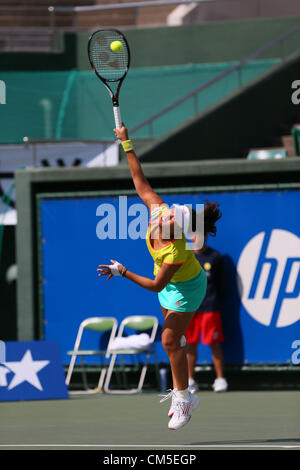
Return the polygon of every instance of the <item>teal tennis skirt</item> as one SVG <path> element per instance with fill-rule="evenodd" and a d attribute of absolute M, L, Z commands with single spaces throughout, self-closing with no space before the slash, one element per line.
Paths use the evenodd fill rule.
<path fill-rule="evenodd" d="M 157 294 L 161 306 L 169 310 L 184 312 L 193 312 L 199 309 L 206 293 L 207 285 L 207 277 L 203 268 L 200 273 L 195 277 L 188 281 L 175 283 L 169 282 L 163 290 Z"/>

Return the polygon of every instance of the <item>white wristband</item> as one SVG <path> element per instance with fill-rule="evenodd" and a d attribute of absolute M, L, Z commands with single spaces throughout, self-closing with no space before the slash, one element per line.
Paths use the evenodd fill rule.
<path fill-rule="evenodd" d="M 110 269 L 112 275 L 115 276 L 121 276 L 121 274 L 118 267 L 121 264 L 117 262 L 111 265 L 109 265 L 109 269 Z"/>

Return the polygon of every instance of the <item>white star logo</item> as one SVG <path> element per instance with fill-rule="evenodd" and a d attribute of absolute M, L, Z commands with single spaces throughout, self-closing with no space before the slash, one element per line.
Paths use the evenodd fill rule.
<path fill-rule="evenodd" d="M 21 361 L 15 362 L 5 362 L 4 365 L 10 369 L 15 374 L 8 387 L 8 390 L 11 390 L 25 381 L 29 383 L 36 388 L 41 391 L 43 390 L 37 374 L 38 372 L 49 364 L 50 360 L 38 361 L 34 361 L 30 350 L 27 350 L 24 355 Z"/>

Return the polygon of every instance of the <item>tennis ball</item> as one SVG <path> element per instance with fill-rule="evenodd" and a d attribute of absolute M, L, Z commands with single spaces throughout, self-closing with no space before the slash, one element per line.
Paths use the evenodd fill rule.
<path fill-rule="evenodd" d="M 113 41 L 110 45 L 111 50 L 114 52 L 121 52 L 121 51 L 123 47 L 122 43 L 119 41 Z"/>

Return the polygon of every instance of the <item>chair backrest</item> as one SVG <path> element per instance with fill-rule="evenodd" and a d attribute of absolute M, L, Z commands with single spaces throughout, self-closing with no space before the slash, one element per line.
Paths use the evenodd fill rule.
<path fill-rule="evenodd" d="M 154 316 L 150 316 L 136 315 L 134 316 L 129 316 L 123 319 L 121 323 L 119 333 L 118 331 L 118 336 L 122 336 L 125 327 L 139 331 L 143 331 L 147 330 L 152 329 L 151 337 L 150 338 L 151 342 L 153 342 L 158 328 L 158 319 Z"/>
<path fill-rule="evenodd" d="M 102 332 L 111 330 L 111 332 L 107 348 L 106 357 L 108 357 L 109 353 L 109 349 L 114 337 L 116 333 L 118 323 L 116 318 L 112 317 L 90 317 L 82 321 L 79 327 L 76 339 L 75 341 L 74 350 L 78 350 L 80 346 L 82 336 L 85 329 L 94 331 L 98 332 Z"/>
<path fill-rule="evenodd" d="M 147 329 L 153 328 L 154 325 L 156 320 L 157 320 L 156 317 L 148 316 L 144 316 L 138 315 L 136 316 L 132 316 L 126 317 L 123 321 L 125 326 L 128 328 L 134 329 L 140 331 L 149 330 Z"/>
<path fill-rule="evenodd" d="M 113 317 L 92 317 L 84 320 L 81 324 L 82 328 L 95 331 L 107 331 L 111 329 L 117 324 L 117 320 Z"/>

